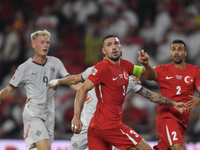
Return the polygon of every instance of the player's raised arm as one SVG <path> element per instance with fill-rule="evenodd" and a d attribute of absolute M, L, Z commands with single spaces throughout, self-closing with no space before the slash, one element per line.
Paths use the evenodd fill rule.
<path fill-rule="evenodd" d="M 75 101 L 74 106 L 74 115 L 71 123 L 72 125 L 71 127 L 72 131 L 76 133 L 77 134 L 79 134 L 81 132 L 82 126 L 83 125 L 80 119 L 81 111 L 83 106 L 85 95 L 88 91 L 92 89 L 94 86 L 93 82 L 88 79 L 87 79 L 81 87 L 77 92 Z"/>
<path fill-rule="evenodd" d="M 169 99 L 155 92 L 149 90 L 143 87 L 142 91 L 139 94 L 144 97 L 148 99 L 152 102 L 160 104 L 168 105 L 173 107 L 178 111 L 181 113 L 185 112 L 187 109 L 187 107 L 186 103 L 180 102 L 176 102 Z"/>
<path fill-rule="evenodd" d="M 156 79 L 156 73 L 152 66 L 150 65 L 148 61 L 149 61 L 149 56 L 148 54 L 143 51 L 145 50 L 140 50 L 142 51 L 138 51 L 138 60 L 144 67 L 142 68 L 141 77 L 142 78 L 149 80 L 153 80 Z"/>
<path fill-rule="evenodd" d="M 1 102 L 1 101 L 5 99 L 10 96 L 10 94 L 16 89 L 12 88 L 9 84 L 7 87 L 0 91 L 0 104 Z"/>

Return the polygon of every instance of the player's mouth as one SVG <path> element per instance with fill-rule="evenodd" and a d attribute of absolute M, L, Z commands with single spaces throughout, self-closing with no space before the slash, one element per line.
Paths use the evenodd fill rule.
<path fill-rule="evenodd" d="M 43 49 L 43 52 L 48 52 L 48 50 L 47 49 Z"/>
<path fill-rule="evenodd" d="M 177 56 L 174 56 L 175 59 L 179 59 L 181 57 Z"/>
<path fill-rule="evenodd" d="M 114 50 L 112 53 L 116 56 L 117 54 L 118 56 L 118 52 Z"/>

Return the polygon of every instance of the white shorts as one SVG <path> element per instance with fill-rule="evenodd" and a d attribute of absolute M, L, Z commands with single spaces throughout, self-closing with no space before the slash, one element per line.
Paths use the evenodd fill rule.
<path fill-rule="evenodd" d="M 27 111 L 24 111 L 22 117 L 23 115 L 24 133 L 24 138 L 26 145 L 30 145 L 30 147 L 32 147 L 36 146 L 35 144 L 40 141 L 45 139 L 49 139 L 50 141 L 50 143 L 52 143 L 54 139 L 54 119 L 53 118 L 55 118 L 55 114 L 53 112 L 49 112 L 48 111 L 47 116 L 52 116 L 47 118 L 48 119 L 46 120 L 44 120 L 38 117 L 34 117 L 30 115 L 29 114 Z M 49 121 L 48 118 L 51 118 L 50 120 Z"/>
<path fill-rule="evenodd" d="M 67 150 L 83 150 L 87 148 L 88 147 L 88 143 L 87 139 L 88 140 L 87 136 L 88 126 L 84 126 L 83 124 L 82 130 L 79 134 L 75 134 L 72 136 L 70 145 Z"/>

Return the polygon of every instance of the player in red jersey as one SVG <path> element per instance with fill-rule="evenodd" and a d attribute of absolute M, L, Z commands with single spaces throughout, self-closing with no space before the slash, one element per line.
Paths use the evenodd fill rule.
<path fill-rule="evenodd" d="M 112 145 L 120 149 L 127 149 L 131 150 L 140 149 L 152 149 L 134 130 L 129 127 L 125 126 L 121 121 L 122 115 L 122 105 L 124 101 L 126 93 L 129 77 L 129 75 L 135 75 L 147 79 L 151 80 L 156 78 L 154 70 L 148 63 L 148 55 L 143 51 L 139 52 L 139 61 L 144 67 L 140 67 L 120 58 L 121 54 L 121 46 L 119 40 L 116 36 L 108 36 L 104 38 L 102 51 L 106 55 L 106 59 L 96 65 L 95 66 L 92 71 L 88 78 L 77 92 L 75 103 L 75 109 L 74 116 L 72 120 L 72 129 L 76 134 L 80 133 L 82 127 L 82 123 L 80 120 L 80 116 L 86 92 L 95 87 L 96 94 L 98 99 L 98 103 L 96 108 L 96 112 L 90 122 L 88 130 L 88 145 L 89 149 L 108 150 L 112 149 Z M 169 99 L 165 99 L 167 100 L 169 105 L 175 105 Z M 160 104 L 164 101 L 159 100 Z"/>
<path fill-rule="evenodd" d="M 158 77 L 154 80 L 159 84 L 160 89 L 163 96 L 168 98 L 177 102 L 188 102 L 187 105 L 195 108 L 199 106 L 200 102 L 200 97 L 196 97 L 192 96 L 196 88 L 200 94 L 200 67 L 185 63 L 185 58 L 187 54 L 186 48 L 186 44 L 181 40 L 174 40 L 170 46 L 170 54 L 172 59 L 172 63 L 165 65 L 158 66 L 154 68 Z M 187 111 L 181 114 L 173 108 L 165 105 L 159 104 L 157 109 L 156 128 L 159 135 L 161 139 L 159 140 L 158 145 L 154 146 L 155 150 L 169 150 L 167 149 L 176 150 L 186 150 L 184 142 L 184 138 L 188 125 L 188 121 L 190 113 L 191 112 Z"/>

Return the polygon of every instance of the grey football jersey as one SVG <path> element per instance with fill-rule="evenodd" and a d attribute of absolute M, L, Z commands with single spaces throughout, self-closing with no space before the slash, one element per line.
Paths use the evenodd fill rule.
<path fill-rule="evenodd" d="M 89 123 L 92 117 L 93 116 L 96 109 L 97 102 L 98 100 L 96 96 L 95 89 L 94 87 L 93 90 L 92 88 L 89 92 L 88 90 L 87 96 L 85 101 L 84 106 L 82 110 L 81 117 L 81 121 L 82 121 L 84 125 L 89 126 Z M 89 76 L 91 72 L 93 67 L 90 67 L 86 69 L 82 74 L 83 81 L 84 80 L 86 80 L 88 76 Z"/>
<path fill-rule="evenodd" d="M 42 65 L 35 62 L 34 62 L 32 58 L 30 58 L 25 62 L 19 66 L 9 83 L 12 87 L 16 88 L 21 84 L 23 84 L 25 88 L 27 97 L 28 108 L 26 109 L 30 109 L 29 113 L 33 114 L 31 115 L 42 117 L 42 115 L 46 114 L 47 110 L 51 110 L 54 111 L 54 98 L 55 90 L 51 89 L 49 89 L 48 84 L 50 80 L 62 77 L 68 76 L 69 74 L 62 63 L 59 59 L 51 56 L 47 56 L 47 60 L 45 64 Z"/>
<path fill-rule="evenodd" d="M 94 88 L 89 91 L 88 90 L 86 101 L 85 100 L 84 106 L 82 110 L 81 117 L 81 121 L 82 121 L 84 125 L 89 126 L 89 123 L 92 117 L 93 116 L 96 109 L 97 102 L 98 100 L 96 96 L 95 89 L 96 88 Z M 138 84 L 135 83 L 135 81 L 133 81 L 133 76 L 129 76 L 129 83 L 127 89 L 127 93 L 131 92 L 129 91 L 139 92 L 142 88 L 142 86 Z M 91 72 L 93 67 L 90 67 L 86 69 L 82 74 L 83 81 L 84 80 L 86 80 L 88 76 L 89 76 Z"/>

